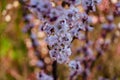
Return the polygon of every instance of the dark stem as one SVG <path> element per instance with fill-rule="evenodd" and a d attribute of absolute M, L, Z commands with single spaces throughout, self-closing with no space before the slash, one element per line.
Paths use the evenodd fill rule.
<path fill-rule="evenodd" d="M 88 39 L 88 29 L 86 25 L 86 29 L 85 34 L 86 38 L 85 41 L 86 39 L 86 44 L 87 44 L 89 40 Z"/>
<path fill-rule="evenodd" d="M 87 80 L 87 76 L 86 72 L 83 72 L 82 79 L 83 80 Z"/>
<path fill-rule="evenodd" d="M 57 80 L 57 61 L 53 61 L 52 68 L 53 66 L 53 71 L 52 72 L 54 80 Z"/>

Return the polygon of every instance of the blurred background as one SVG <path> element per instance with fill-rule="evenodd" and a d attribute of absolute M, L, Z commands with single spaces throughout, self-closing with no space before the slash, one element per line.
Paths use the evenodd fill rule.
<path fill-rule="evenodd" d="M 35 72 L 40 70 L 39 69 L 39 68 L 34 66 L 37 64 L 39 64 L 38 59 L 35 55 L 33 50 L 31 46 L 31 42 L 28 34 L 24 33 L 23 31 L 23 27 L 25 26 L 22 13 L 24 13 L 21 11 L 23 11 L 20 4 L 17 0 L 0 0 L 0 80 L 36 80 Z M 88 79 L 91 80 L 98 80 L 99 77 L 106 77 L 110 79 L 108 80 L 112 80 L 113 77 L 117 76 L 117 80 L 120 80 L 120 30 L 115 30 L 115 34 L 118 36 L 115 40 L 115 42 L 114 44 L 110 44 L 110 49 L 101 57 L 97 60 L 96 65 L 101 65 L 100 70 L 96 69 L 99 68 L 95 66 L 93 70 L 92 71 L 91 78 Z M 101 25 L 106 22 L 107 10 L 109 11 L 111 8 L 112 7 L 119 1 L 117 0 L 111 0 L 112 5 L 111 4 L 111 7 L 109 3 L 109 0 L 103 0 L 107 3 L 104 5 L 103 6 L 104 2 L 100 6 L 99 4 L 99 9 L 97 13 L 91 14 L 93 22 L 94 27 L 95 25 L 95 30 L 89 34 L 92 35 L 92 40 L 95 40 L 101 32 L 100 30 Z M 46 68 L 48 72 L 48 73 L 52 71 L 51 60 L 48 56 L 47 44 L 43 40 L 44 37 L 45 39 L 45 34 L 41 32 L 39 32 L 37 33 L 36 29 L 33 30 L 40 39 L 40 41 L 38 42 L 42 43 L 43 48 L 42 51 L 43 51 L 42 54 L 45 62 L 47 66 Z M 69 73 L 68 68 L 66 65 L 62 65 L 58 64 L 58 70 L 59 80 L 65 80 Z M 120 16 L 116 16 L 114 20 L 116 27 L 120 28 Z M 76 49 L 80 43 L 78 43 L 80 42 L 76 40 L 73 43 L 73 48 L 72 46 L 73 53 L 75 50 L 73 49 Z M 100 22 L 98 21 L 98 17 L 100 18 Z M 40 21 L 36 20 L 35 19 L 36 23 Z M 78 80 L 81 80 L 79 77 Z M 114 8 L 112 8 L 113 10 L 114 10 Z M 99 17 L 98 15 L 99 13 Z"/>
<path fill-rule="evenodd" d="M 21 9 L 18 1 L 16 0 L 0 0 L 0 80 L 27 80 L 27 78 L 30 74 L 31 76 L 33 71 L 32 69 L 34 69 L 30 66 L 29 66 L 27 54 L 27 48 L 26 48 L 24 35 L 25 35 L 22 31 L 23 24 L 22 15 L 22 9 Z"/>

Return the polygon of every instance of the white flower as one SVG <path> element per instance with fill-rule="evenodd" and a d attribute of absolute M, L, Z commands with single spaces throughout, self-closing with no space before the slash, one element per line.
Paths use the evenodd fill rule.
<path fill-rule="evenodd" d="M 40 30 L 44 31 L 48 34 L 46 35 L 51 35 L 54 31 L 54 26 L 47 23 L 43 24 L 45 25 L 40 26 Z"/>
<path fill-rule="evenodd" d="M 81 4 L 81 0 L 64 0 L 67 2 L 73 5 L 77 5 Z"/>
<path fill-rule="evenodd" d="M 70 61 L 68 65 L 69 65 L 70 68 L 74 70 L 78 70 L 82 71 L 82 67 L 79 61 L 73 60 L 71 61 Z"/>
<path fill-rule="evenodd" d="M 68 57 L 63 53 L 61 52 L 63 51 L 59 52 L 59 53 L 57 57 L 57 62 L 61 64 L 62 63 L 66 63 L 68 61 Z"/>
<path fill-rule="evenodd" d="M 30 0 L 30 5 L 36 5 L 40 4 L 40 0 Z"/>
<path fill-rule="evenodd" d="M 74 26 L 78 31 L 82 30 L 85 31 L 85 25 L 81 22 L 76 22 Z"/>
<path fill-rule="evenodd" d="M 55 8 L 52 8 L 50 11 L 49 17 L 51 18 L 60 16 L 60 15 L 59 11 Z"/>
<path fill-rule="evenodd" d="M 66 45 L 70 45 L 73 38 L 71 34 L 69 33 L 65 33 L 67 34 L 60 34 L 59 38 L 60 42 L 61 42 Z"/>
<path fill-rule="evenodd" d="M 42 1 L 44 0 L 39 0 L 40 2 L 40 4 L 36 7 L 39 8 L 41 13 L 43 14 L 48 13 L 49 10 L 51 9 L 52 5 L 49 1 L 46 0 Z"/>
<path fill-rule="evenodd" d="M 39 67 L 44 67 L 44 65 L 43 61 L 40 60 L 35 64 Z"/>
<path fill-rule="evenodd" d="M 77 5 L 81 4 L 82 0 L 73 0 L 75 1 L 74 4 Z"/>
<path fill-rule="evenodd" d="M 37 75 L 37 80 L 53 80 L 53 77 L 48 75 L 44 72 L 43 71 L 38 74 Z"/>
<path fill-rule="evenodd" d="M 95 5 L 95 1 L 93 0 L 82 0 L 82 4 L 83 8 L 87 11 L 89 10 L 90 11 L 95 11 L 96 10 Z"/>
<path fill-rule="evenodd" d="M 64 35 L 65 31 L 66 33 L 69 28 L 68 24 L 67 24 L 65 19 L 59 18 L 56 23 L 54 27 L 55 33 L 59 35 L 59 34 L 63 33 Z"/>
<path fill-rule="evenodd" d="M 98 4 L 102 2 L 102 0 L 94 0 L 94 2 Z"/>
<path fill-rule="evenodd" d="M 46 42 L 47 40 L 48 45 L 52 47 L 55 43 L 58 43 L 58 37 L 56 35 L 52 35 L 48 37 L 47 36 Z"/>
<path fill-rule="evenodd" d="M 109 21 L 113 21 L 114 20 L 114 16 L 112 15 L 108 15 L 107 18 Z"/>
<path fill-rule="evenodd" d="M 32 39 L 36 39 L 37 37 L 35 33 L 32 33 L 31 36 Z"/>
<path fill-rule="evenodd" d="M 54 60 L 56 60 L 57 56 L 57 51 L 52 49 L 52 50 L 49 51 L 50 57 Z"/>
<path fill-rule="evenodd" d="M 94 28 L 90 26 L 87 27 L 88 31 L 93 31 Z"/>
<path fill-rule="evenodd" d="M 79 32 L 76 33 L 78 34 L 74 35 L 80 40 L 81 40 L 85 39 L 85 35 L 83 33 Z"/>
<path fill-rule="evenodd" d="M 80 18 L 79 17 L 78 11 L 79 13 L 78 9 L 73 6 L 69 6 L 71 7 L 67 10 L 65 12 L 66 19 L 71 22 L 72 21 L 74 21 Z"/>
<path fill-rule="evenodd" d="M 67 56 L 70 56 L 72 52 L 71 49 L 66 46 L 65 45 L 64 51 Z"/>
<path fill-rule="evenodd" d="M 116 25 L 113 23 L 109 23 L 111 24 L 104 24 L 102 25 L 102 29 L 107 30 L 109 31 L 114 30 Z"/>

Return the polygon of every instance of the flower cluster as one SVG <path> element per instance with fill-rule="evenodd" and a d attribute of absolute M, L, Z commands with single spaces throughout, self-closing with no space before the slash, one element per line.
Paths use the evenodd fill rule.
<path fill-rule="evenodd" d="M 90 43 L 90 41 L 88 38 L 88 32 L 93 30 L 93 28 L 90 24 L 92 21 L 90 15 L 89 17 L 89 12 L 94 12 L 96 9 L 96 5 L 102 1 L 103 0 L 61 0 L 61 4 L 56 4 L 57 0 L 51 0 L 53 1 L 47 0 L 30 0 L 30 2 L 28 6 L 29 10 L 35 15 L 38 15 L 36 16 L 41 22 L 41 24 L 39 26 L 39 31 L 41 31 L 45 32 L 46 36 L 46 37 L 45 41 L 47 42 L 50 56 L 53 61 L 57 61 L 59 63 L 68 63 L 68 66 L 71 68 L 72 72 L 72 76 L 76 74 L 80 74 L 82 73 L 86 75 L 89 75 L 91 67 L 92 65 L 93 67 L 94 61 L 98 58 L 94 58 L 97 57 L 93 54 L 94 52 L 92 49 L 91 45 L 93 46 L 94 44 L 96 45 L 95 47 L 97 51 L 98 55 L 97 56 L 101 55 L 107 47 L 111 41 L 108 39 L 106 39 L 107 33 L 110 32 L 115 29 L 115 26 L 113 22 L 114 18 L 112 15 L 107 16 L 107 19 L 108 23 L 102 25 L 102 29 L 101 38 L 99 38 L 96 42 L 96 43 Z M 85 43 L 79 50 L 80 53 L 83 53 L 83 58 L 80 60 L 72 60 L 71 62 L 69 58 L 72 53 L 71 46 L 72 42 L 76 39 L 78 39 L 82 41 L 85 41 Z M 41 79 L 46 80 L 50 77 L 48 76 L 44 79 L 45 74 L 40 74 L 42 75 Z M 79 10 L 79 5 L 81 6 L 82 4 L 82 8 L 85 10 L 83 12 Z M 31 34 L 31 38 L 34 40 L 36 40 L 35 36 Z M 119 13 L 118 9 L 119 5 L 117 4 L 116 3 L 116 8 Z M 29 24 L 28 26 L 34 26 L 33 24 Z M 25 18 L 31 18 L 29 16 Z M 26 27 L 27 30 L 30 27 Z M 38 44 L 36 43 L 35 43 L 33 44 Z M 67 8 L 66 6 L 67 4 Z"/>
<path fill-rule="evenodd" d="M 41 25 L 40 26 L 40 30 L 45 32 L 47 35 L 46 41 L 47 41 L 50 52 L 49 50 L 50 55 L 53 60 L 57 60 L 58 63 L 64 63 L 68 61 L 71 54 L 72 53 L 70 48 L 71 44 L 74 39 L 74 38 L 81 39 L 79 40 L 85 39 L 85 34 L 84 34 L 80 31 L 86 31 L 86 30 L 90 31 L 94 29 L 88 25 L 90 24 L 86 24 L 90 22 L 90 19 L 86 13 L 82 13 L 77 9 L 79 8 L 74 7 L 74 5 L 77 1 L 77 0 L 74 1 L 70 0 L 72 1 L 65 0 L 65 2 L 67 2 L 71 4 L 69 8 L 67 9 L 66 9 L 63 7 L 58 6 L 54 7 L 52 7 L 52 5 L 49 1 L 45 1 L 41 3 L 41 0 L 34 2 L 36 1 L 31 0 L 30 5 L 31 5 L 30 10 L 33 10 L 34 12 L 34 13 L 38 14 L 38 18 L 42 20 L 43 20 L 43 24 Z M 89 3 L 97 2 L 95 1 L 92 2 L 88 0 L 84 1 L 81 2 L 82 1 L 78 0 L 79 1 L 83 4 L 83 6 L 89 6 L 88 4 L 84 4 L 86 3 L 84 2 Z M 86 2 L 87 1 L 89 2 Z M 85 3 L 82 3 L 83 2 Z M 43 19 L 44 17 L 44 20 Z"/>
<path fill-rule="evenodd" d="M 42 24 L 40 26 L 40 31 L 44 31 L 46 33 L 47 37 L 46 36 L 46 41 L 48 45 L 50 57 L 53 59 L 51 60 L 55 60 L 59 63 L 69 63 L 69 67 L 73 68 L 75 73 L 76 71 L 81 72 L 83 71 L 82 66 L 80 61 L 71 61 L 69 60 L 69 56 L 70 56 L 72 52 L 71 49 L 71 44 L 74 39 L 85 40 L 87 41 L 86 33 L 93 30 L 93 26 L 92 28 L 89 24 L 91 23 L 91 19 L 88 15 L 88 12 L 93 11 L 95 11 L 95 5 L 101 1 L 102 0 L 63 0 L 61 5 L 55 6 L 55 3 L 53 6 L 53 3 L 51 1 L 47 0 L 30 0 L 29 9 L 33 14 L 37 15 L 37 18 L 41 20 L 42 22 Z M 83 52 L 84 53 L 89 57 L 93 56 L 92 51 L 89 47 L 84 47 Z M 83 8 L 86 11 L 84 12 L 80 12 L 79 9 L 80 8 L 74 7 L 79 5 L 82 4 Z M 69 8 L 65 8 L 65 5 L 68 5 Z"/>

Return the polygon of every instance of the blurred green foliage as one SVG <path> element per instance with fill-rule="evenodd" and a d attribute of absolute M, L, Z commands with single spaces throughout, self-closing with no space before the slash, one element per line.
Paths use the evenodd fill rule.
<path fill-rule="evenodd" d="M 22 31 L 22 14 L 21 10 L 22 11 L 20 7 L 19 7 L 16 9 L 8 10 L 7 13 L 11 15 L 11 21 L 9 22 L 5 22 L 5 16 L 2 15 L 3 10 L 7 9 L 6 8 L 7 3 L 11 3 L 14 1 L 12 0 L 1 0 L 0 3 L 0 80 L 26 80 L 28 73 L 30 73 L 32 69 L 28 64 L 27 52 L 26 46 L 24 40 L 24 33 Z M 16 71 L 16 75 L 18 75 L 21 77 L 17 79 L 14 75 L 10 75 L 13 74 L 12 71 Z"/>

